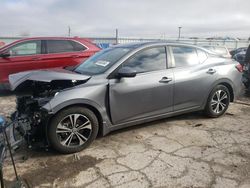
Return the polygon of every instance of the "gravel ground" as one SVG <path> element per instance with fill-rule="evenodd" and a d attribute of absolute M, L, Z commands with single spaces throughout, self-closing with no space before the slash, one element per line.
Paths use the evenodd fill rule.
<path fill-rule="evenodd" d="M 77 154 L 71 155 L 58 155 L 57 153 L 42 151 L 33 151 L 25 149 L 19 150 L 15 156 L 17 163 L 17 168 L 20 175 L 32 187 L 146 187 L 212 187 L 216 188 L 223 187 L 231 188 L 235 187 L 250 188 L 250 98 L 246 96 L 231 104 L 227 112 L 223 117 L 215 119 L 207 118 L 200 113 L 193 113 L 153 122 L 114 132 L 104 137 L 99 138 L 87 149 Z M 15 98 L 10 95 L 5 95 L 0 98 L 0 114 L 7 115 L 13 111 L 15 106 Z M 13 181 L 13 170 L 8 159 L 4 168 L 4 172 L 6 183 L 9 184 Z"/>

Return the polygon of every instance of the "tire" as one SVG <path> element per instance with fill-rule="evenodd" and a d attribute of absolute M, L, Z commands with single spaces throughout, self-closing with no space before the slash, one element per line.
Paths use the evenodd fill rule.
<path fill-rule="evenodd" d="M 230 101 L 230 93 L 228 89 L 228 88 L 223 85 L 217 85 L 211 92 L 209 95 L 205 109 L 205 114 L 210 117 L 216 118 L 224 114 L 228 108 Z M 218 99 L 219 96 L 219 101 Z"/>
<path fill-rule="evenodd" d="M 98 132 L 99 125 L 98 124 L 98 120 L 95 114 L 90 110 L 83 107 L 76 106 L 68 108 L 61 111 L 54 116 L 51 121 L 49 125 L 47 134 L 49 143 L 51 144 L 52 148 L 61 153 L 67 154 L 72 153 L 78 152 L 84 149 L 90 145 L 96 137 Z"/>

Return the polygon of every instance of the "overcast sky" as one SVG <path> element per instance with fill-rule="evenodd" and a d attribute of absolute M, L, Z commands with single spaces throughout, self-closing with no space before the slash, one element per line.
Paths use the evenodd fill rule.
<path fill-rule="evenodd" d="M 115 28 L 119 28 L 119 35 L 123 37 L 152 37 L 156 38 L 173 37 L 178 37 L 178 27 L 182 25 L 181 35 L 185 37 L 206 37 L 219 36 L 246 37 L 250 37 L 250 0 L 0 0 L 0 36 L 18 36 L 28 34 L 31 36 L 66 36 L 68 32 L 68 26 L 71 27 L 72 36 L 99 37 L 111 37 L 115 35 Z"/>

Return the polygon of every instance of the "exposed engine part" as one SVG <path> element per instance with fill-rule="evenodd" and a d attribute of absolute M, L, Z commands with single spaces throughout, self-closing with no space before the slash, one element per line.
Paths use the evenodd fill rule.
<path fill-rule="evenodd" d="M 14 74 L 9 77 L 10 87 L 12 91 L 16 94 L 17 98 L 16 104 L 17 102 L 16 112 L 12 116 L 12 126 L 11 135 L 13 143 L 23 138 L 27 141 L 29 148 L 34 144 L 43 142 L 47 147 L 47 138 L 46 133 L 48 121 L 50 117 L 49 113 L 43 108 L 50 100 L 60 92 L 69 88 L 75 87 L 84 83 L 88 81 L 92 76 L 83 75 L 66 70 L 60 69 L 56 72 L 48 70 L 34 71 L 30 71 Z"/>
<path fill-rule="evenodd" d="M 27 80 L 21 84 L 17 87 L 15 91 L 17 96 L 17 108 L 16 106 L 17 111 L 12 115 L 13 127 L 14 127 L 13 131 L 17 131 L 13 135 L 20 135 L 20 137 L 24 137 L 28 143 L 29 146 L 34 142 L 43 138 L 44 140 L 45 128 L 46 120 L 48 116 L 47 112 L 43 111 L 41 107 L 46 104 L 59 92 L 64 89 L 72 87 L 86 82 L 86 80 L 54 80 L 50 82 L 36 81 Z"/>
<path fill-rule="evenodd" d="M 17 110 L 16 112 L 12 114 L 11 118 L 12 122 L 13 125 L 9 127 L 14 127 L 10 131 L 12 135 L 12 139 L 11 139 L 13 143 L 17 143 L 23 141 L 24 139 L 27 143 L 29 148 L 33 148 L 33 143 L 40 141 L 44 142 L 45 140 L 43 134 L 44 136 L 44 122 L 46 118 L 47 113 L 41 110 L 41 105 L 45 103 L 46 100 L 48 102 L 49 99 L 45 99 L 35 98 L 31 96 L 24 96 L 22 97 L 17 97 Z"/>
<path fill-rule="evenodd" d="M 37 144 L 37 142 L 43 142 L 47 146 L 46 136 L 44 136 L 46 129 L 46 121 L 48 117 L 48 113 L 44 111 L 40 108 L 47 103 L 59 92 L 64 89 L 72 87 L 86 82 L 86 80 L 54 80 L 50 82 L 36 81 L 27 80 L 21 84 L 16 88 L 15 92 L 17 96 L 17 103 L 16 112 L 11 116 L 12 121 L 12 125 L 9 130 L 11 143 L 15 144 L 23 141 L 23 137 L 27 143 L 29 148 L 32 148 L 34 144 Z"/>
<path fill-rule="evenodd" d="M 58 92 L 64 89 L 70 88 L 84 83 L 87 81 L 85 80 L 54 80 L 48 83 L 49 82 L 35 81 L 27 80 L 21 84 L 15 89 L 15 93 L 20 96 L 32 96 L 37 98 L 52 97 Z"/>

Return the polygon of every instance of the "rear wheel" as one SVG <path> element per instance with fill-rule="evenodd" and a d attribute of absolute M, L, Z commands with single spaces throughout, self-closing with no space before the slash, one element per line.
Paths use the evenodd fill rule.
<path fill-rule="evenodd" d="M 218 85 L 213 89 L 208 98 L 205 110 L 206 115 L 207 115 L 210 117 L 218 117 L 224 114 L 228 108 L 230 101 L 230 94 L 228 88 L 223 85 Z"/>
<path fill-rule="evenodd" d="M 98 122 L 97 118 L 94 113 L 90 110 L 86 108 L 82 107 L 70 107 L 59 112 L 52 120 L 48 128 L 48 139 L 53 148 L 58 151 L 62 153 L 71 153 L 78 152 L 86 148 L 96 138 L 98 131 Z"/>

